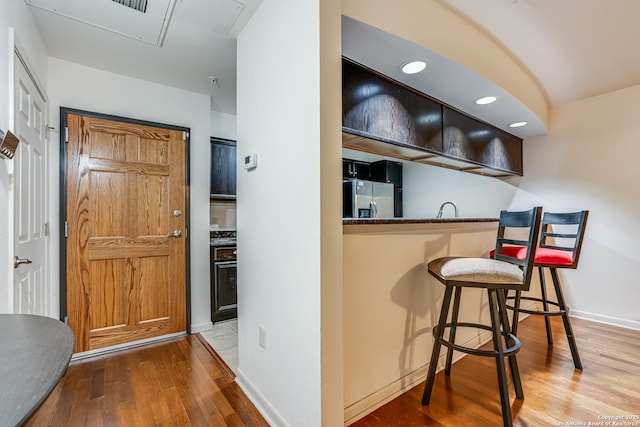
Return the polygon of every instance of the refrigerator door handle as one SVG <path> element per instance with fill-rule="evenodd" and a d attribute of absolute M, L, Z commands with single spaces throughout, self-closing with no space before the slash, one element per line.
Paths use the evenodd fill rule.
<path fill-rule="evenodd" d="M 378 211 L 377 207 L 376 202 L 372 201 L 371 200 L 370 205 L 372 213 L 372 218 L 377 218 L 378 214 L 377 216 Z"/>

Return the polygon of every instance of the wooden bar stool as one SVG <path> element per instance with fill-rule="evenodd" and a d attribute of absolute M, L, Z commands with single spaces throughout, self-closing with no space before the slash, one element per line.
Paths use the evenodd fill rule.
<path fill-rule="evenodd" d="M 500 215 L 494 259 L 482 258 L 444 257 L 428 262 L 428 272 L 446 286 L 438 324 L 433 329 L 435 340 L 422 399 L 422 405 L 428 405 L 431 397 L 441 345 L 448 347 L 445 369 L 445 374 L 450 375 L 453 350 L 475 355 L 495 358 L 497 370 L 503 421 L 504 426 L 512 426 L 507 376 L 504 358 L 508 357 L 515 392 L 518 399 L 524 398 L 517 362 L 515 354 L 520 349 L 520 342 L 510 330 L 506 304 L 506 290 L 528 291 L 533 268 L 533 255 L 530 249 L 534 248 L 539 236 L 542 207 L 536 207 L 528 211 L 518 212 L 501 211 Z M 476 323 L 458 322 L 458 317 L 461 293 L 462 289 L 467 287 L 487 289 L 491 321 L 491 326 Z M 493 350 L 483 350 L 462 346 L 455 343 L 456 329 L 465 327 L 492 331 Z M 504 244 L 523 248 L 529 256 L 521 259 L 503 253 Z M 513 228 L 528 231 L 528 240 L 519 240 L 507 236 L 507 230 Z M 455 292 L 451 321 L 447 323 L 453 292 Z M 449 330 L 448 340 L 444 337 L 445 328 Z"/>
<path fill-rule="evenodd" d="M 589 211 L 567 213 L 544 213 L 542 221 L 539 246 L 536 250 L 534 264 L 538 268 L 539 272 L 541 291 L 541 298 L 521 296 L 521 291 L 516 290 L 515 297 L 508 297 L 507 300 L 514 300 L 514 306 L 507 305 L 508 308 L 514 311 L 512 322 L 512 330 L 515 335 L 517 331 L 519 313 L 524 313 L 544 316 L 547 335 L 548 344 L 552 345 L 553 341 L 549 318 L 551 316 L 561 316 L 569 344 L 575 368 L 582 371 L 582 364 L 568 314 L 569 310 L 565 302 L 557 270 L 563 268 L 576 269 L 577 267 Z M 549 299 L 545 279 L 544 268 L 549 268 L 556 295 L 556 301 Z M 542 303 L 542 310 L 534 310 L 524 309 L 520 307 L 521 300 L 537 301 Z M 522 252 L 522 248 L 512 247 L 507 247 L 502 250 L 523 260 L 526 255 Z M 557 307 L 557 310 L 550 311 L 550 305 Z M 553 226 L 559 226 L 564 229 L 553 230 Z M 567 232 L 567 227 L 572 229 Z"/>

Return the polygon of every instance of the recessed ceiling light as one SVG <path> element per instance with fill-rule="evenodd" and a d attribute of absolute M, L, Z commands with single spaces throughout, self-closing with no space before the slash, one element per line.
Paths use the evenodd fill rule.
<path fill-rule="evenodd" d="M 427 65 L 425 61 L 417 60 L 415 61 L 408 62 L 402 65 L 401 68 L 402 72 L 406 74 L 414 74 L 418 73 L 426 68 Z"/>
<path fill-rule="evenodd" d="M 482 97 L 476 100 L 475 103 L 479 105 L 484 105 L 492 103 L 496 101 L 498 99 L 494 96 L 484 96 L 486 97 Z"/>
<path fill-rule="evenodd" d="M 527 122 L 525 121 L 521 121 L 519 122 L 515 122 L 510 124 L 509 127 L 514 128 L 521 127 L 527 125 Z"/>

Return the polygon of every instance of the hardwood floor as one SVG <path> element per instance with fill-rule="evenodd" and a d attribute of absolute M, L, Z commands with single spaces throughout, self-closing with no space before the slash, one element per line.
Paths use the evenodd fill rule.
<path fill-rule="evenodd" d="M 160 343 L 72 362 L 67 371 L 49 397 L 25 425 L 30 426 L 248 426 L 269 426 L 233 380 L 232 373 L 212 357 L 207 348 L 196 336 L 187 336 Z"/>
<path fill-rule="evenodd" d="M 216 361 L 196 335 L 74 362 L 49 397 L 26 425 L 33 426 L 268 426 L 235 383 L 230 370 Z M 531 316 L 520 323 L 519 330 L 522 348 L 518 355 L 525 396 L 523 401 L 516 400 L 512 387 L 510 391 L 515 426 L 597 425 L 605 416 L 622 416 L 617 425 L 640 426 L 640 332 L 577 319 L 572 320 L 584 368 L 584 372 L 575 371 L 560 318 L 553 318 L 554 347 L 547 347 L 543 318 Z M 358 427 L 389 426 L 500 426 L 502 422 L 494 359 L 468 356 L 453 365 L 451 376 L 446 378 L 442 372 L 437 374 L 430 405 L 422 407 L 420 403 L 424 382 L 354 424 Z"/>
<path fill-rule="evenodd" d="M 525 397 L 523 401 L 515 400 L 515 393 L 510 385 L 510 392 L 514 426 L 615 425 L 640 426 L 640 332 L 578 319 L 571 319 L 584 368 L 582 372 L 575 371 L 561 318 L 552 318 L 554 347 L 547 346 L 543 317 L 531 315 L 520 323 L 518 334 L 522 344 L 518 359 Z M 502 422 L 495 361 L 491 358 L 468 356 L 453 365 L 450 377 L 445 377 L 443 371 L 437 374 L 430 405 L 422 408 L 421 401 L 424 382 L 352 425 L 356 427 L 389 426 L 501 426 Z M 606 416 L 623 417 L 607 425 Z"/>

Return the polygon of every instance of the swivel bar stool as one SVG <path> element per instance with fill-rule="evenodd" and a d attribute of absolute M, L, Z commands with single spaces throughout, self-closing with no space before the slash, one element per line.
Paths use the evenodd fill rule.
<path fill-rule="evenodd" d="M 512 426 L 507 376 L 504 358 L 508 357 L 515 392 L 518 399 L 524 398 L 517 362 L 515 354 L 520 349 L 520 342 L 510 330 L 506 304 L 506 290 L 528 291 L 533 268 L 533 249 L 538 239 L 540 228 L 541 207 L 536 207 L 528 211 L 518 212 L 501 211 L 500 215 L 496 245 L 495 259 L 481 258 L 446 257 L 437 259 L 428 263 L 428 272 L 446 287 L 438 324 L 432 329 L 435 338 L 422 400 L 423 405 L 429 404 L 434 383 L 440 351 L 442 344 L 448 348 L 444 375 L 450 375 L 453 350 L 475 355 L 495 358 L 497 370 L 503 421 L 504 426 Z M 466 287 L 487 289 L 491 322 L 491 326 L 474 323 L 458 322 L 461 290 Z M 456 329 L 463 327 L 492 331 L 493 350 L 483 350 L 462 346 L 455 343 Z M 509 245 L 523 248 L 528 255 L 524 260 L 503 253 L 503 245 Z M 509 237 L 513 231 L 507 233 L 507 229 L 515 229 L 528 231 L 528 240 L 518 240 Z M 452 296 L 455 291 L 451 323 L 447 322 Z M 448 340 L 444 337 L 445 329 L 449 330 Z"/>
<path fill-rule="evenodd" d="M 517 331 L 519 313 L 524 313 L 544 316 L 548 343 L 552 345 L 553 341 L 549 318 L 551 316 L 561 316 L 569 344 L 575 368 L 582 371 L 582 365 L 577 346 L 568 314 L 569 310 L 565 302 L 557 270 L 561 268 L 577 269 L 580 254 L 588 215 L 588 211 L 567 213 L 553 213 L 545 212 L 542 221 L 539 246 L 536 250 L 535 257 L 535 265 L 539 271 L 541 291 L 541 298 L 521 296 L 521 291 L 516 290 L 515 297 L 508 297 L 507 300 L 514 300 L 514 306 L 507 305 L 508 308 L 514 311 L 512 329 L 514 335 Z M 552 279 L 557 301 L 549 300 L 545 280 L 544 268 L 549 268 Z M 542 310 L 534 310 L 524 309 L 520 307 L 521 300 L 537 301 L 542 303 Z M 503 252 L 522 259 L 526 256 L 520 247 L 505 247 Z M 549 311 L 549 304 L 559 308 L 553 311 Z M 554 231 L 553 226 L 561 226 L 562 230 Z M 566 228 L 572 229 L 568 232 Z"/>

